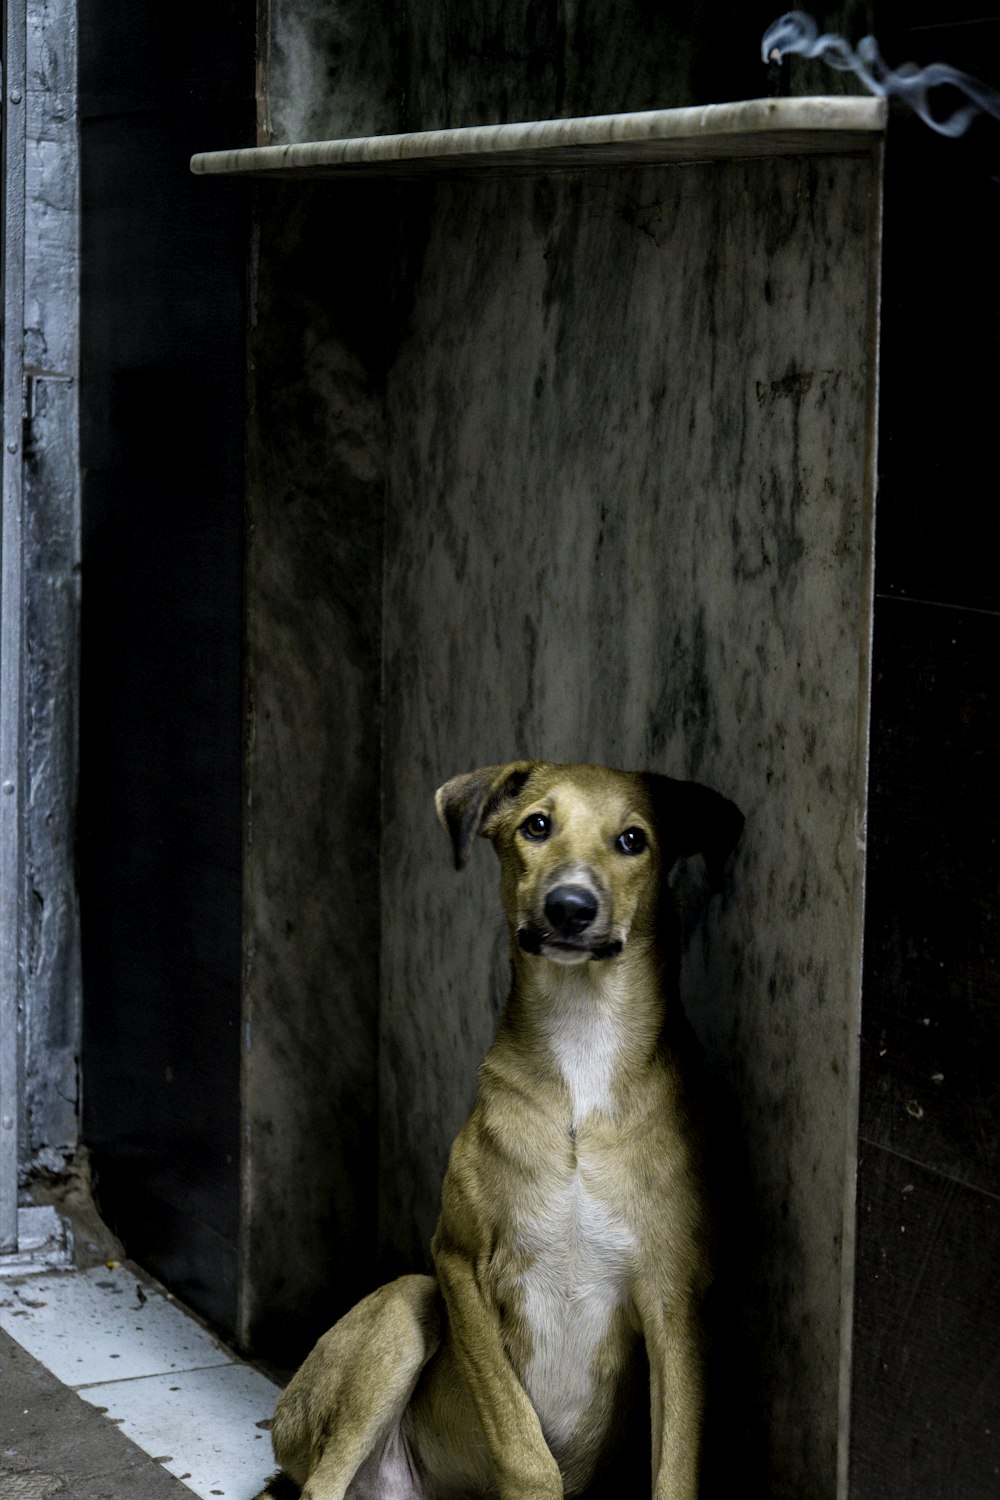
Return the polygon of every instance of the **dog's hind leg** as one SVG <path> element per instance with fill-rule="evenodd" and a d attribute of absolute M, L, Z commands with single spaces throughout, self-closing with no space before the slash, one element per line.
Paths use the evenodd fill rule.
<path fill-rule="evenodd" d="M 357 1473 L 377 1448 L 383 1445 L 397 1428 L 424 1365 L 437 1348 L 440 1338 L 439 1290 L 433 1277 L 404 1276 L 364 1298 L 320 1339 L 277 1403 L 272 1431 L 273 1450 L 282 1468 L 303 1486 L 302 1500 L 344 1500 Z"/>

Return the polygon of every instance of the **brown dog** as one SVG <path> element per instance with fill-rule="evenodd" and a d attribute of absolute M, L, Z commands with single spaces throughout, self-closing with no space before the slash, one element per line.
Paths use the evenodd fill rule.
<path fill-rule="evenodd" d="M 638 1450 L 655 1500 L 696 1500 L 703 1398 L 700 1306 L 712 1275 L 698 1136 L 685 1068 L 686 1029 L 677 1004 L 678 932 L 666 876 L 677 857 L 701 851 L 717 876 L 744 823 L 733 803 L 696 784 L 587 766 L 520 761 L 455 777 L 435 799 L 461 868 L 477 833 L 492 840 L 500 858 L 502 898 L 510 929 L 513 979 L 509 1003 L 480 1071 L 477 1104 L 453 1145 L 433 1247 L 436 1277 L 404 1276 L 360 1302 L 320 1340 L 279 1400 L 273 1426 L 275 1456 L 311 1500 L 461 1500 L 478 1495 L 533 1500 L 578 1496 L 604 1481 L 629 1495 Z M 644 1407 L 645 1442 L 634 1437 L 636 1403 Z"/>

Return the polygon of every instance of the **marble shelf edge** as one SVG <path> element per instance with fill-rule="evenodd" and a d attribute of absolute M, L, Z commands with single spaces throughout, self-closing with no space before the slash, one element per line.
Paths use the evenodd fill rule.
<path fill-rule="evenodd" d="M 779 99 L 764 99 L 672 109 L 464 128 L 197 153 L 190 161 L 195 176 L 320 177 L 355 178 L 461 174 L 486 171 L 539 171 L 666 163 L 689 164 L 721 159 L 824 153 L 855 154 L 872 150 L 881 141 L 887 110 L 883 99 L 852 96 L 816 96 Z"/>

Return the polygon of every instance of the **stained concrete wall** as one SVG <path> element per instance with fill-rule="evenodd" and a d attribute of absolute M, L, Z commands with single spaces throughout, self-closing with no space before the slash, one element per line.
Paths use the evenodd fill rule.
<path fill-rule="evenodd" d="M 733 1112 L 731 1148 L 747 1178 L 751 1208 L 740 1228 L 749 1378 L 743 1413 L 772 1497 L 835 1494 L 845 1279 L 853 1258 L 853 1191 L 870 581 L 866 561 L 871 502 L 876 177 L 870 163 L 824 159 L 596 173 L 586 178 L 440 187 L 431 197 L 424 254 L 402 343 L 388 373 L 388 466 L 383 647 L 382 981 L 380 1023 L 381 1235 L 386 1259 L 401 1266 L 429 1241 L 449 1144 L 464 1118 L 506 981 L 495 865 L 485 849 L 456 880 L 430 802 L 434 786 L 459 771 L 517 756 L 598 761 L 704 780 L 735 799 L 749 819 L 728 892 L 698 927 L 688 952 L 683 994 L 716 1083 Z"/>
<path fill-rule="evenodd" d="M 713 906 L 689 943 L 684 994 L 739 1147 L 732 1191 L 742 1194 L 739 1360 L 747 1373 L 739 1442 L 769 1496 L 832 1496 L 837 1490 L 852 1245 L 868 653 L 877 169 L 871 160 L 825 157 L 402 188 L 262 188 L 248 642 L 254 707 L 247 901 L 249 1054 L 244 1076 L 249 1149 L 245 1291 L 257 1327 L 334 1313 L 349 1284 L 425 1263 L 448 1146 L 465 1113 L 505 989 L 504 940 L 491 862 L 483 850 L 457 882 L 432 807 L 433 788 L 454 772 L 517 755 L 599 760 L 700 778 L 735 797 L 749 818 L 726 898 Z"/>

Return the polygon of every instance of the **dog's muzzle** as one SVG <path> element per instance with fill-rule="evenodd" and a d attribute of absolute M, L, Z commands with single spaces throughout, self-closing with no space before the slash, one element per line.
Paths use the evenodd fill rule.
<path fill-rule="evenodd" d="M 553 887 L 547 894 L 543 906 L 544 927 L 526 924 L 517 929 L 517 942 L 523 951 L 530 954 L 570 959 L 575 956 L 597 959 L 613 958 L 621 952 L 623 944 L 620 940 L 609 941 L 592 931 L 600 910 L 598 894 L 587 885 L 565 883 Z"/>

